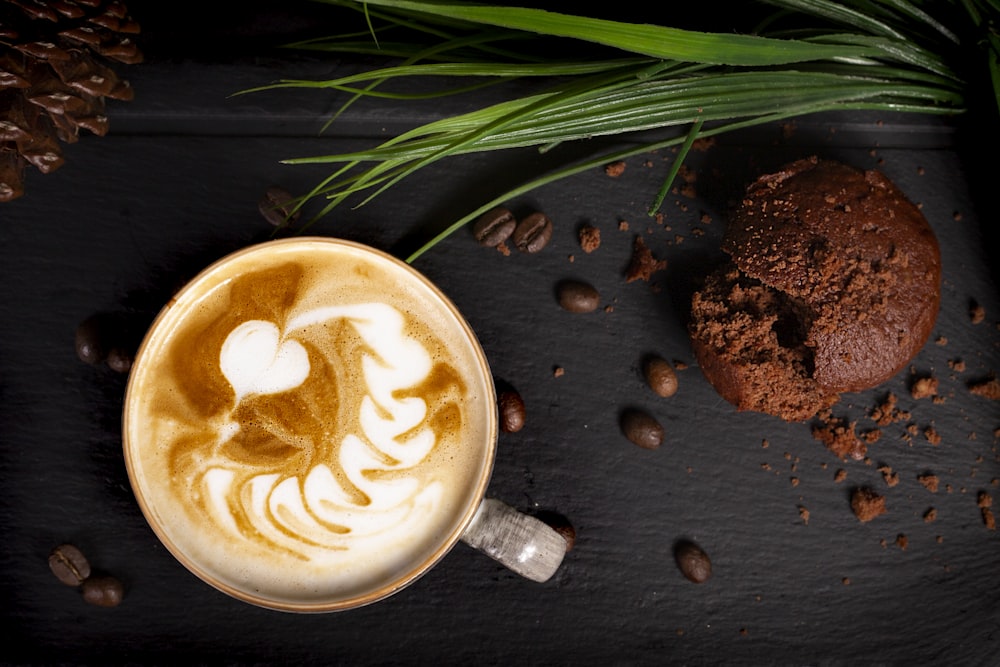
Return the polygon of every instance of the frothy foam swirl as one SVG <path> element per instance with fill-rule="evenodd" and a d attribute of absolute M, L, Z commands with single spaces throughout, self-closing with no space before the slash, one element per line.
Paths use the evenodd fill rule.
<path fill-rule="evenodd" d="M 295 315 L 282 325 L 262 320 L 247 320 L 231 331 L 220 348 L 219 367 L 235 393 L 234 405 L 220 431 L 220 447 L 248 426 L 241 418 L 241 403 L 260 396 L 289 392 L 301 386 L 313 371 L 307 349 L 298 336 L 308 343 L 310 330 L 341 320 L 350 324 L 362 341 L 361 369 L 366 393 L 356 411 L 360 432 L 342 434 L 335 460 L 318 462 L 309 469 L 293 476 L 276 471 L 241 477 L 241 467 L 215 456 L 202 470 L 200 481 L 206 506 L 214 521 L 223 529 L 235 535 L 246 535 L 243 518 L 251 524 L 251 530 L 272 544 L 309 560 L 315 550 L 348 549 L 353 542 L 405 525 L 407 530 L 419 535 L 421 522 L 432 516 L 443 494 L 440 483 L 404 474 L 424 461 L 438 440 L 427 419 L 428 407 L 423 397 L 403 395 L 407 390 L 427 380 L 433 369 L 432 356 L 420 342 L 406 333 L 402 313 L 384 302 L 319 307 Z M 299 447 L 292 434 L 275 433 Z"/>

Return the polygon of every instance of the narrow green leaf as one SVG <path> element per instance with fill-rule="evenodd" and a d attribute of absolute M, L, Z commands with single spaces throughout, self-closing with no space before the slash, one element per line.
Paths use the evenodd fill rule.
<path fill-rule="evenodd" d="M 919 7 L 907 0 L 879 0 L 896 10 L 905 17 L 916 20 L 932 28 L 952 42 L 956 44 L 960 43 L 958 36 L 952 30 Z"/>
<path fill-rule="evenodd" d="M 856 44 L 872 50 L 881 56 L 897 62 L 911 65 L 958 81 L 957 76 L 943 61 L 938 55 L 913 43 L 902 40 L 846 34 L 838 34 L 833 36 L 819 37 L 809 41 L 820 43 L 831 41 L 841 44 Z"/>
<path fill-rule="evenodd" d="M 840 57 L 848 58 L 874 55 L 870 49 L 855 45 L 829 45 L 776 39 L 740 34 L 699 32 L 657 25 L 630 23 L 592 18 L 531 8 L 468 4 L 445 0 L 365 0 L 369 4 L 464 20 L 482 24 L 553 36 L 583 40 L 657 58 L 737 66 L 761 66 Z"/>
<path fill-rule="evenodd" d="M 661 186 L 648 210 L 648 215 L 651 217 L 656 215 L 662 204 L 686 157 L 703 127 L 703 118 L 698 118 L 692 125 L 685 140 L 674 159 L 666 178 Z"/>
<path fill-rule="evenodd" d="M 827 0 L 760 0 L 765 3 L 803 14 L 817 16 L 835 23 L 851 27 L 872 35 L 877 35 L 905 39 L 904 35 L 890 25 L 877 19 L 873 14 L 863 12 L 843 4 Z"/>
<path fill-rule="evenodd" d="M 650 59 L 629 58 L 625 59 L 583 62 L 547 63 L 458 62 L 452 62 L 409 65 L 396 65 L 329 80 L 285 80 L 250 90 L 257 91 L 276 88 L 339 88 L 376 79 L 384 81 L 401 77 L 489 77 L 494 78 L 575 76 L 650 64 Z"/>

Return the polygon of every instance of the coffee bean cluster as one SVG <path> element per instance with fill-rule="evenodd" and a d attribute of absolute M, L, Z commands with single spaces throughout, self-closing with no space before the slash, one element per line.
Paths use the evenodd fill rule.
<path fill-rule="evenodd" d="M 79 548 L 71 544 L 62 544 L 53 549 L 48 559 L 50 569 L 59 581 L 67 585 L 79 588 L 84 601 L 93 605 L 105 607 L 116 607 L 122 602 L 124 595 L 124 586 L 120 580 L 110 575 L 93 572 L 88 560 Z"/>
<path fill-rule="evenodd" d="M 654 449 L 659 447 L 664 436 L 664 429 L 656 418 L 644 411 L 632 408 L 624 412 L 621 421 L 622 432 L 633 443 L 648 449 Z M 678 387 L 678 380 L 676 372 L 672 364 L 658 355 L 650 355 L 644 361 L 642 370 L 645 381 L 651 390 L 660 397 L 668 398 L 676 394 Z"/>
<path fill-rule="evenodd" d="M 105 364 L 114 371 L 121 373 L 129 373 L 134 359 L 134 345 L 131 334 L 122 319 L 109 313 L 95 313 L 82 321 L 77 327 L 75 334 L 75 347 L 77 355 L 83 362 L 93 365 Z"/>
<path fill-rule="evenodd" d="M 496 248 L 502 247 L 509 241 L 521 252 L 529 254 L 537 253 L 547 246 L 552 237 L 553 229 L 553 222 L 545 213 L 536 211 L 518 220 L 512 211 L 504 207 L 497 207 L 483 214 L 473 225 L 473 236 L 480 245 Z"/>

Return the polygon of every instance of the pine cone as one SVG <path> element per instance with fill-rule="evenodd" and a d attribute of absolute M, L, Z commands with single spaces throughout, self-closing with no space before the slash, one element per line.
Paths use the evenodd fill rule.
<path fill-rule="evenodd" d="M 124 4 L 114 0 L 0 0 L 0 201 L 9 201 L 24 195 L 24 169 L 29 164 L 46 175 L 64 164 L 60 143 L 75 143 L 81 128 L 99 136 L 106 135 L 109 121 L 105 113 L 105 97 L 128 102 L 134 94 L 128 82 L 120 79 L 111 67 L 112 63 L 137 64 L 143 58 L 132 37 L 140 32 L 138 24 L 131 19 Z"/>

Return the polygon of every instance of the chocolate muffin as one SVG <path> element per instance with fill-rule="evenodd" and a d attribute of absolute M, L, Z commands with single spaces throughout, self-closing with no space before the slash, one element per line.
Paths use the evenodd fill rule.
<path fill-rule="evenodd" d="M 802 421 L 835 404 L 841 393 L 869 389 L 893 377 L 914 357 L 929 337 L 937 315 L 940 298 L 940 253 L 935 235 L 919 209 L 884 175 L 813 156 L 790 164 L 751 183 L 729 222 L 721 245 L 732 261 L 711 274 L 693 297 L 689 330 L 694 353 L 706 377 L 721 395 L 739 409 L 763 412 L 791 421 Z"/>

